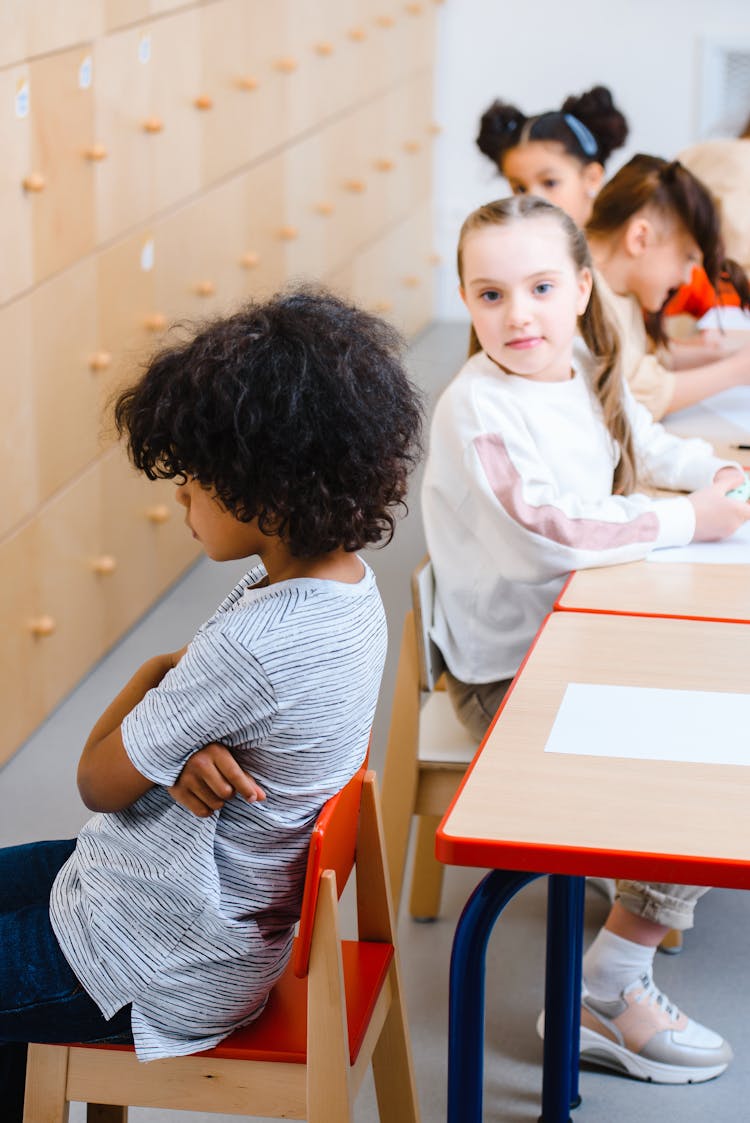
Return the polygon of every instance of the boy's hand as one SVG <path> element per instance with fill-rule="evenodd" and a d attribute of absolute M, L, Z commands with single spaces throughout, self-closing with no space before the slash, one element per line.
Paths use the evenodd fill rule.
<path fill-rule="evenodd" d="M 220 743 L 211 743 L 191 756 L 185 765 L 176 783 L 168 789 L 170 796 L 178 803 L 198 817 L 207 817 L 223 807 L 225 803 L 235 795 L 239 795 L 249 803 L 266 799 L 265 793 L 248 774 L 243 771 L 228 748 Z"/>

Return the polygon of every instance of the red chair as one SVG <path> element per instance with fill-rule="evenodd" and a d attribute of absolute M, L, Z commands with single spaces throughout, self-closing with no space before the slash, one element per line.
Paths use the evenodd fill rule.
<path fill-rule="evenodd" d="M 87 1102 L 89 1123 L 127 1123 L 127 1105 L 307 1120 L 311 1123 L 351 1123 L 354 1099 L 370 1061 L 373 1069 L 381 1123 L 418 1123 L 419 1114 L 401 985 L 375 775 L 363 768 L 322 810 L 311 839 L 299 932 L 287 971 L 272 992 L 265 1011 L 256 1022 L 233 1033 L 217 1047 L 195 1055 L 140 1064 L 131 1046 L 73 1045 L 33 1045 L 29 1046 L 24 1123 L 67 1123 L 69 1101 Z M 358 940 L 340 940 L 338 900 L 356 862 Z"/>

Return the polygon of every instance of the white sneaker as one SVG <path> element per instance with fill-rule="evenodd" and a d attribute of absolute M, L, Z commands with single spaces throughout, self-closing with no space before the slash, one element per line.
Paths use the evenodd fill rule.
<path fill-rule="evenodd" d="M 686 1016 L 657 988 L 650 974 L 644 974 L 622 992 L 615 1001 L 602 1001 L 585 992 L 582 997 L 580 1049 L 581 1059 L 623 1072 L 638 1079 L 668 1084 L 698 1083 L 712 1079 L 724 1072 L 733 1057 L 731 1047 L 721 1036 Z"/>

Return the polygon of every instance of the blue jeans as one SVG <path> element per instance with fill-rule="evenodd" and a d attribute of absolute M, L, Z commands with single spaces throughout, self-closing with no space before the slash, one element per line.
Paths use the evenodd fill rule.
<path fill-rule="evenodd" d="M 130 1030 L 130 1007 L 124 1007 L 108 1022 L 95 1003 L 83 989 L 64 956 L 52 929 L 49 917 L 49 897 L 55 877 L 75 848 L 75 840 L 34 843 L 0 850 L 0 1100 L 3 1121 L 18 1123 L 22 1122 L 26 1059 L 26 1043 L 31 1042 L 102 1041 L 132 1041 Z"/>

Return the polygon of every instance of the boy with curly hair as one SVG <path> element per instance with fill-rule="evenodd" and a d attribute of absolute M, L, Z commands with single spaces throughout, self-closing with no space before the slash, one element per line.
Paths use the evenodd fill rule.
<path fill-rule="evenodd" d="M 99 718 L 83 750 L 78 771 L 79 791 L 94 815 L 75 840 L 37 843 L 0 850 L 0 1098 L 15 1120 L 22 1116 L 25 1042 L 133 1040 L 142 1060 L 200 1052 L 259 1015 L 287 961 L 299 912 L 310 831 L 324 802 L 346 784 L 364 760 L 385 657 L 386 624 L 373 573 L 355 551 L 390 536 L 420 449 L 421 403 L 402 366 L 400 339 L 385 323 L 320 290 L 297 289 L 222 319 L 154 357 L 141 379 L 117 399 L 114 418 L 135 466 L 150 478 L 174 478 L 187 525 L 212 560 L 259 558 L 184 649 L 147 660 Z"/>

